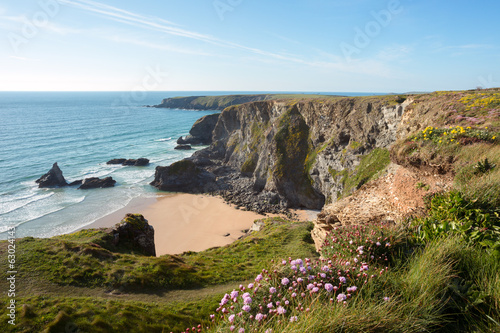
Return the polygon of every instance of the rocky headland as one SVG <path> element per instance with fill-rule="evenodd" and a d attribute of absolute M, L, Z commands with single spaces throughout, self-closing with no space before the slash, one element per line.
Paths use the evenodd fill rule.
<path fill-rule="evenodd" d="M 197 110 L 222 110 L 227 107 L 240 104 L 258 101 L 271 100 L 289 97 L 293 98 L 302 95 L 268 94 L 253 94 L 249 95 L 234 95 L 212 96 L 200 96 L 178 97 L 164 99 L 160 104 L 152 106 L 158 108 L 182 109 Z M 322 95 L 303 95 L 301 96 L 314 97 L 319 97 Z"/>
<path fill-rule="evenodd" d="M 397 102 L 398 96 L 385 97 L 334 98 L 291 100 L 287 99 L 255 102 L 229 107 L 223 110 L 210 134 L 212 142 L 208 148 L 196 152 L 189 158 L 166 167 L 158 167 L 152 185 L 162 190 L 194 193 L 207 192 L 220 194 L 234 204 L 259 212 L 283 212 L 290 208 L 321 209 L 325 203 L 336 201 L 341 194 L 355 190 L 359 185 L 346 184 L 345 177 L 340 176 L 344 170 L 355 170 L 363 158 L 372 154 L 373 160 L 389 160 L 387 148 L 396 140 L 398 126 L 408 105 L 412 102 L 411 98 Z M 369 181 L 362 178 L 359 183 Z"/>

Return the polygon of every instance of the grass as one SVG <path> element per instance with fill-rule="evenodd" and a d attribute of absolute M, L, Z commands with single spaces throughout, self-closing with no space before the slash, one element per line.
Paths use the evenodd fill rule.
<path fill-rule="evenodd" d="M 331 168 L 328 170 L 333 179 L 340 177 L 340 180 L 343 186 L 343 191 L 340 193 L 339 198 L 348 196 L 355 190 L 359 189 L 364 184 L 371 180 L 376 179 L 380 172 L 388 166 L 390 162 L 390 152 L 386 149 L 380 148 L 376 148 L 368 154 L 362 157 L 359 165 L 352 170 L 345 169 L 340 171 L 335 170 Z"/>
<path fill-rule="evenodd" d="M 499 297 L 500 261 L 486 255 L 482 249 L 466 244 L 458 237 L 449 237 L 442 240 L 429 242 L 424 247 L 409 244 L 405 251 L 401 247 L 393 254 L 395 261 L 394 265 L 383 275 L 362 286 L 357 296 L 353 297 L 343 304 L 320 297 L 306 297 L 301 305 L 308 310 L 300 311 L 292 309 L 284 315 L 273 315 L 272 319 L 251 325 L 245 324 L 246 331 L 261 332 L 298 332 L 498 332 L 500 317 Z M 213 332 L 226 332 L 230 325 L 225 321 L 221 321 L 208 331 Z M 298 320 L 291 322 L 290 318 L 297 316 Z"/>
<path fill-rule="evenodd" d="M 150 332 L 177 331 L 204 321 L 217 305 L 217 301 L 221 296 L 220 287 L 228 283 L 238 284 L 252 278 L 274 259 L 289 255 L 317 257 L 310 233 L 313 223 L 294 223 L 278 218 L 266 219 L 264 229 L 226 246 L 210 249 L 198 253 L 188 252 L 178 256 L 149 257 L 135 254 L 110 251 L 103 246 L 107 235 L 103 230 L 85 230 L 75 233 L 46 239 L 24 238 L 17 241 L 17 264 L 20 268 L 17 277 L 20 292 L 17 299 L 19 323 L 14 329 L 8 325 L 6 320 L 0 322 L 0 331 L 9 332 L 58 332 L 67 325 L 75 324 L 82 332 L 107 332 L 112 328 L 119 331 Z M 5 263 L 7 242 L 0 242 L 0 259 Z M 122 294 L 111 300 L 104 298 L 110 290 L 119 290 Z M 94 294 L 93 298 L 73 296 L 79 290 L 84 290 L 84 294 Z M 6 277 L 2 272 L 0 287 L 4 290 Z M 6 307 L 2 307 L 0 315 L 6 318 Z M 172 302 L 169 295 L 174 292 L 176 301 Z"/>

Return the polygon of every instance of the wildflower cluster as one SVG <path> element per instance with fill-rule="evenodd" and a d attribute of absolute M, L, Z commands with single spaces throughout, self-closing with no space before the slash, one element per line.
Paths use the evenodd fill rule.
<path fill-rule="evenodd" d="M 257 328 L 265 328 L 272 323 L 292 323 L 300 320 L 304 313 L 309 312 L 310 305 L 317 300 L 326 304 L 347 306 L 349 300 L 356 296 L 364 284 L 386 272 L 388 263 L 387 253 L 391 247 L 390 239 L 383 234 L 388 230 L 383 226 L 350 226 L 333 229 L 327 238 L 321 250 L 323 258 L 318 260 L 289 258 L 276 265 L 271 271 L 265 269 L 247 286 L 240 285 L 238 289 L 226 294 L 221 300 L 215 314 L 211 314 L 211 320 L 218 325 L 222 325 L 232 332 L 243 332 Z"/>
<path fill-rule="evenodd" d="M 460 102 L 465 105 L 467 111 L 475 110 L 480 111 L 500 107 L 500 93 L 486 94 L 488 93 L 476 93 L 472 94 L 468 94 L 460 99 Z"/>
<path fill-rule="evenodd" d="M 414 141 L 428 141 L 437 144 L 467 144 L 473 142 L 485 141 L 490 142 L 494 142 L 498 141 L 496 134 L 490 132 L 486 126 L 484 129 L 458 126 L 446 128 L 441 128 L 429 126 L 411 138 Z"/>

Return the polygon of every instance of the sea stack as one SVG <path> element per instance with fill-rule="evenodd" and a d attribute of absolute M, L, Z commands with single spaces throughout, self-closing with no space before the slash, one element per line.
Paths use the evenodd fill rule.
<path fill-rule="evenodd" d="M 57 162 L 55 162 L 49 171 L 38 179 L 36 181 L 37 184 L 39 184 L 39 188 L 60 187 L 68 185 L 63 175 L 61 170 L 58 166 Z"/>

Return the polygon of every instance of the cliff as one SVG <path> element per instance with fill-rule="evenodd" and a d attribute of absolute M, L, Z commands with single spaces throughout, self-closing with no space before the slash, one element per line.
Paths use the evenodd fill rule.
<path fill-rule="evenodd" d="M 204 188 L 224 196 L 229 201 L 257 212 L 281 212 L 291 207 L 301 207 L 317 209 L 349 196 L 371 180 L 380 177 L 391 161 L 389 149 L 397 140 L 403 140 L 409 135 L 430 125 L 449 126 L 459 124 L 484 125 L 498 126 L 497 89 L 480 91 L 452 92 L 436 92 L 431 94 L 402 96 L 336 97 L 281 99 L 248 103 L 229 107 L 222 111 L 212 133 L 212 144 L 206 149 L 197 152 L 189 159 L 196 168 L 190 168 L 184 176 L 181 165 L 173 165 L 176 172 L 172 173 L 164 168 L 157 168 L 153 185 L 165 190 L 197 192 Z M 202 181 L 199 176 L 193 186 L 193 178 L 188 174 L 194 170 L 198 176 L 203 173 Z M 393 157 L 395 164 L 404 163 Z M 175 188 L 170 189 L 168 183 L 175 184 Z"/>
<path fill-rule="evenodd" d="M 332 202 L 354 190 L 373 176 L 369 169 L 353 181 L 348 175 L 361 165 L 387 164 L 389 159 L 387 147 L 395 141 L 397 128 L 405 109 L 413 100 L 391 96 L 344 98 L 325 96 L 321 99 L 285 99 L 248 103 L 223 109 L 212 134 L 212 143 L 209 148 L 197 152 L 189 159 L 199 168 L 214 175 L 216 185 L 211 188 L 236 204 L 258 211 L 281 211 L 289 207 L 303 207 L 320 210 L 326 202 Z M 169 190 L 160 184 L 169 177 L 158 167 L 153 185 Z M 190 192 L 190 184 L 186 183 L 185 191 Z M 176 190 L 183 186 L 177 182 Z"/>
<path fill-rule="evenodd" d="M 301 95 L 293 94 L 295 95 L 281 94 L 255 94 L 245 95 L 203 96 L 177 97 L 164 99 L 159 105 L 155 105 L 152 107 L 161 108 L 183 109 L 198 110 L 222 110 L 227 107 L 240 104 L 252 102 L 278 99 L 282 98 L 321 97 L 321 95 L 311 95 L 307 94 Z"/>

